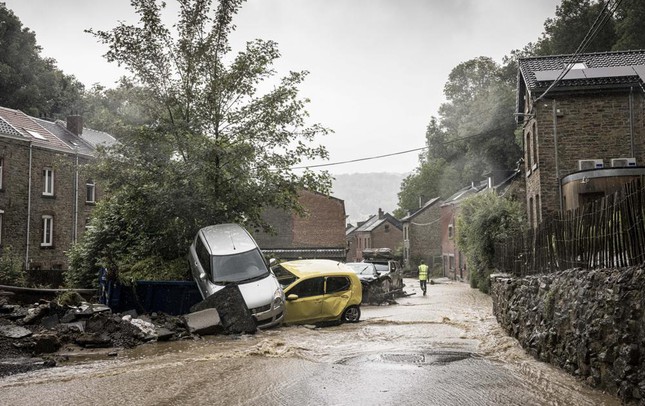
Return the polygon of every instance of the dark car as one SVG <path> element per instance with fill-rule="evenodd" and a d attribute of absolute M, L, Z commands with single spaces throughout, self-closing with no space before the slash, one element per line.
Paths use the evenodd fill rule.
<path fill-rule="evenodd" d="M 377 264 L 366 262 L 353 262 L 345 264 L 349 267 L 356 273 L 362 285 L 363 295 L 363 303 L 380 303 L 385 301 L 392 296 L 393 289 L 392 280 L 390 279 L 389 272 L 379 272 Z"/>

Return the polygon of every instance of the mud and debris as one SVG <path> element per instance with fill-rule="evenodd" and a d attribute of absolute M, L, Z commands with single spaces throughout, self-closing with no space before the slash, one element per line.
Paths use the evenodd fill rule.
<path fill-rule="evenodd" d="M 199 337 L 187 330 L 184 321 L 181 317 L 157 313 L 146 315 L 139 315 L 133 310 L 122 313 L 114 313 L 105 305 L 81 302 L 76 305 L 62 304 L 55 300 L 43 300 L 30 304 L 15 303 L 11 294 L 0 294 L 0 377 L 33 370 L 52 367 L 69 358 L 69 354 L 88 353 L 96 349 L 107 349 L 105 356 L 116 356 L 120 350 L 130 348 L 149 342 L 178 340 Z"/>

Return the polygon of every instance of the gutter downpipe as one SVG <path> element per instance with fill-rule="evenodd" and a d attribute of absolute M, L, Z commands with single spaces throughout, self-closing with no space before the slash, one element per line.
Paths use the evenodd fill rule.
<path fill-rule="evenodd" d="M 32 178 L 32 168 L 33 148 L 33 144 L 31 141 L 29 144 L 29 158 L 28 181 L 28 190 L 27 213 L 26 241 L 25 260 L 25 269 L 29 271 L 29 260 L 30 238 L 30 231 L 31 209 L 31 200 Z"/>
<path fill-rule="evenodd" d="M 78 205 L 79 185 L 78 183 L 79 179 L 79 165 L 78 146 L 75 149 L 76 154 L 75 159 L 75 184 L 74 197 L 75 201 L 74 206 L 74 219 L 73 232 L 72 234 L 73 238 L 72 242 L 74 245 L 77 241 L 78 235 L 78 215 L 79 207 L 78 209 L 79 203 Z"/>
<path fill-rule="evenodd" d="M 555 155 L 555 165 L 556 181 L 558 189 L 558 193 L 559 211 L 562 212 L 563 210 L 562 193 L 561 182 L 559 174 L 559 163 L 558 150 L 557 127 L 557 116 L 556 101 L 557 100 L 553 99 L 552 107 L 553 123 L 553 132 Z"/>
<path fill-rule="evenodd" d="M 633 100 L 633 87 L 630 87 L 629 100 L 629 113 L 630 135 L 630 150 L 631 154 L 630 157 L 635 157 L 634 131 L 634 123 Z"/>

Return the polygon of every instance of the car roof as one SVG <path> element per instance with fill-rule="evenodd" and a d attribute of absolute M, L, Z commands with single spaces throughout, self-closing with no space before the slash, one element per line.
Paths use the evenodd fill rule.
<path fill-rule="evenodd" d="M 355 273 L 343 263 L 337 261 L 321 259 L 309 259 L 307 260 L 297 260 L 279 263 L 280 265 L 297 277 L 300 278 L 323 274 L 328 275 L 355 275 Z"/>
<path fill-rule="evenodd" d="M 230 223 L 232 224 L 222 224 L 214 225 L 202 228 L 198 233 L 202 238 L 211 255 L 231 255 L 246 252 L 258 248 L 257 244 L 247 231 L 239 225 Z"/>

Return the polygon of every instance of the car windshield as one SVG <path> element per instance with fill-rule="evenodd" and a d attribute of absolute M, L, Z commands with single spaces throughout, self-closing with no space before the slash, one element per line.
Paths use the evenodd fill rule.
<path fill-rule="evenodd" d="M 288 286 L 297 280 L 296 276 L 280 265 L 272 266 L 272 270 L 278 281 L 283 288 Z"/>
<path fill-rule="evenodd" d="M 374 264 L 375 267 L 378 272 L 388 272 L 390 271 L 389 266 L 388 264 Z"/>
<path fill-rule="evenodd" d="M 247 282 L 253 280 L 261 279 L 267 276 L 269 272 L 260 252 L 257 249 L 234 255 L 216 256 L 212 256 L 212 268 L 213 272 L 212 279 L 213 283 L 221 284 Z"/>
<path fill-rule="evenodd" d="M 365 263 L 346 263 L 346 265 L 350 267 L 356 274 L 363 275 L 372 275 L 374 272 L 373 264 Z"/>

